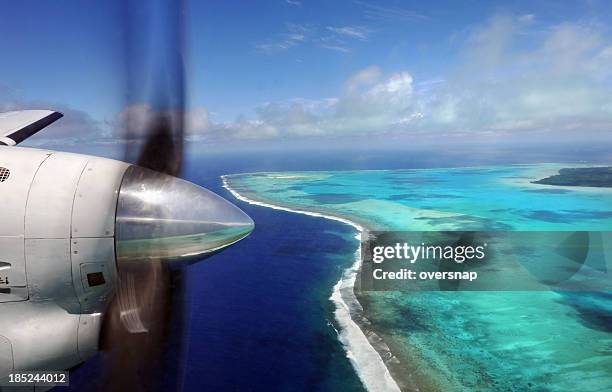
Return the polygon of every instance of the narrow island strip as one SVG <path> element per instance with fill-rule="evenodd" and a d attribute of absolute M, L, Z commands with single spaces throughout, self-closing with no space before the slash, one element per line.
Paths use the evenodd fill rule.
<path fill-rule="evenodd" d="M 564 186 L 589 187 L 608 188 L 612 188 L 612 167 L 587 167 L 583 168 L 561 168 L 558 173 L 554 175 L 532 182 L 536 184 Z"/>

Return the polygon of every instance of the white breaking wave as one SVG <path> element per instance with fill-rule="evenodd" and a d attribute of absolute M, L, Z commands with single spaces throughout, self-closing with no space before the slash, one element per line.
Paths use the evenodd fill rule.
<path fill-rule="evenodd" d="M 354 286 L 361 263 L 361 250 L 359 244 L 355 253 L 355 261 L 352 266 L 345 270 L 342 277 L 334 287 L 330 299 L 335 305 L 336 309 L 334 314 L 340 329 L 338 336 L 346 351 L 348 357 L 362 382 L 368 391 L 377 392 L 400 391 L 399 387 L 391 375 L 379 353 L 373 347 L 368 338 L 353 319 L 351 315 L 351 310 L 362 309 L 354 294 Z M 360 225 L 345 218 L 308 211 L 292 209 L 249 199 L 240 194 L 229 186 L 226 176 L 221 176 L 223 187 L 227 190 L 236 198 L 247 203 L 264 207 L 338 221 L 351 226 L 358 231 L 356 238 L 359 242 L 361 234 L 365 229 Z"/>

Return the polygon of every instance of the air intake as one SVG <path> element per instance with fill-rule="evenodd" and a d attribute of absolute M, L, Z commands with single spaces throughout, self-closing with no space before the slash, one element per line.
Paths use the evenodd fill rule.
<path fill-rule="evenodd" d="M 10 175 L 10 171 L 6 168 L 2 167 L 0 167 L 0 182 L 4 182 L 8 179 Z"/>

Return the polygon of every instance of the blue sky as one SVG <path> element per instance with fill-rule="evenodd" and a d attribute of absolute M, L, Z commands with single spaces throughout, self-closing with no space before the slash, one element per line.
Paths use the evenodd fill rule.
<path fill-rule="evenodd" d="M 555 137 L 572 139 L 584 134 L 603 139 L 612 125 L 612 34 L 612 9 L 606 1 L 515 1 L 511 2 L 477 1 L 272 1 L 194 1 L 187 3 L 188 119 L 190 139 L 222 144 L 238 140 L 318 143 L 329 138 L 367 138 L 381 134 L 391 138 L 413 138 L 431 142 L 443 138 L 538 139 Z M 126 16 L 123 2 L 55 1 L 4 2 L 0 29 L 0 109 L 46 106 L 64 111 L 67 117 L 54 128 L 58 136 L 108 137 L 121 135 L 122 119 L 143 116 L 153 110 L 146 100 L 125 101 L 125 46 L 128 39 L 148 46 L 147 26 L 131 25 L 131 36 L 126 36 L 126 24 L 135 22 Z M 130 56 L 140 57 L 141 53 L 131 48 Z M 133 0 L 134 9 L 142 8 Z"/>

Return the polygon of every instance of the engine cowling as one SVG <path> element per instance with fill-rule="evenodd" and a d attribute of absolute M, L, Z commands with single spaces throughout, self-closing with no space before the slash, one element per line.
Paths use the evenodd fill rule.
<path fill-rule="evenodd" d="M 90 156 L 14 147 L 0 147 L 0 169 L 4 168 L 0 189 L 4 202 L 4 212 L 0 224 L 0 310 L 4 316 L 0 320 L 0 377 L 10 370 L 65 369 L 81 362 L 97 351 L 102 315 L 114 290 L 117 263 L 160 262 L 189 262 L 200 259 L 244 238 L 254 229 L 254 223 L 245 213 L 221 197 L 196 185 L 180 179 L 118 161 Z"/>

